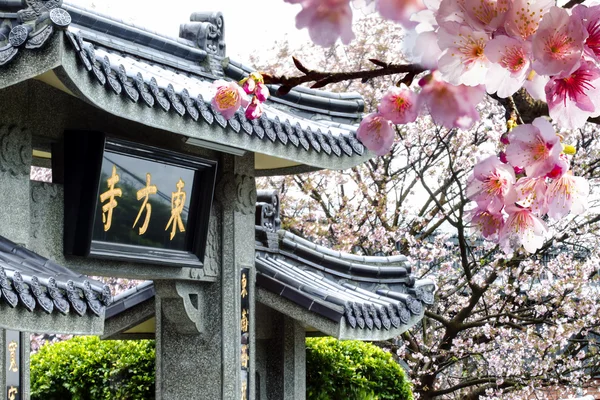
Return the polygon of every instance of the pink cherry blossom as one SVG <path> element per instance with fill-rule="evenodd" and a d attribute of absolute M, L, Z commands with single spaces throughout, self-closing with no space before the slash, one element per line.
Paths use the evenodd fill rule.
<path fill-rule="evenodd" d="M 263 108 L 261 103 L 259 99 L 255 96 L 252 100 L 250 104 L 248 106 L 245 111 L 245 116 L 250 120 L 259 119 L 263 112 Z"/>
<path fill-rule="evenodd" d="M 413 14 L 426 9 L 426 8 L 422 0 L 376 0 L 376 9 L 383 18 L 398 22 L 399 23 L 406 28 L 411 28 L 417 25 L 410 19 Z"/>
<path fill-rule="evenodd" d="M 546 196 L 547 185 L 544 177 L 531 178 L 527 177 L 523 177 L 518 179 L 514 187 L 514 193 L 516 196 L 513 202 L 523 207 L 530 208 L 533 213 L 540 216 L 544 215 L 547 211 Z"/>
<path fill-rule="evenodd" d="M 565 216 L 570 212 L 575 215 L 582 214 L 587 208 L 587 198 L 590 190 L 589 183 L 585 178 L 575 176 L 569 171 L 559 179 L 555 180 L 549 185 L 547 193 L 548 208 L 548 216 L 556 220 Z"/>
<path fill-rule="evenodd" d="M 325 47 L 329 47 L 333 45 L 339 36 L 344 44 L 349 44 L 355 37 L 352 31 L 352 11 L 349 4 L 349 0 L 307 0 L 301 1 L 295 0 L 290 2 L 302 4 L 303 10 L 296 16 L 296 27 L 300 29 L 307 27 L 312 41 L 316 44 Z"/>
<path fill-rule="evenodd" d="M 467 217 L 470 221 L 473 230 L 482 234 L 482 236 L 489 240 L 493 240 L 498 234 L 504 223 L 504 216 L 500 213 L 492 213 L 487 210 L 478 207 L 467 212 Z"/>
<path fill-rule="evenodd" d="M 378 113 L 372 113 L 363 118 L 357 131 L 356 134 L 357 139 L 370 150 L 380 156 L 384 155 L 389 152 L 394 141 L 395 133 L 392 123 L 388 120 Z"/>
<path fill-rule="evenodd" d="M 553 6 L 544 16 L 532 40 L 532 44 L 534 59 L 533 67 L 536 72 L 543 75 L 554 75 L 566 71 L 570 71 L 580 59 L 583 51 L 583 45 L 587 34 L 580 19 L 575 16 L 570 16 L 565 9 Z"/>
<path fill-rule="evenodd" d="M 523 85 L 527 92 L 533 99 L 542 101 L 546 101 L 545 87 L 549 80 L 549 76 L 540 75 L 531 70 L 528 75 Z"/>
<path fill-rule="evenodd" d="M 395 124 L 404 124 L 414 122 L 418 115 L 418 108 L 416 107 L 417 95 L 402 83 L 401 87 L 391 87 L 386 94 L 382 97 L 378 110 L 381 115 Z"/>
<path fill-rule="evenodd" d="M 505 198 L 513 188 L 515 181 L 515 177 L 514 172 L 511 166 L 504 164 L 495 156 L 491 156 L 476 164 L 474 168 L 473 174 L 469 179 L 466 190 L 466 194 L 469 199 L 477 202 L 479 208 L 487 210 L 492 213 L 498 213 L 503 209 Z"/>
<path fill-rule="evenodd" d="M 258 83 L 256 86 L 255 94 L 259 101 L 261 102 L 265 102 L 269 96 L 269 90 L 265 84 L 263 83 Z"/>
<path fill-rule="evenodd" d="M 444 79 L 453 84 L 462 84 L 470 86 L 474 86 L 485 83 L 486 76 L 490 63 L 485 54 L 484 50 L 489 38 L 488 34 L 482 31 L 473 30 L 471 27 L 454 22 L 447 22 L 440 26 L 438 33 L 438 44 L 443 52 L 438 61 L 439 70 L 442 74 Z"/>
<path fill-rule="evenodd" d="M 533 253 L 543 245 L 545 235 L 547 234 L 547 226 L 542 220 L 534 215 L 531 209 L 522 207 L 515 205 L 507 205 L 506 210 L 508 216 L 506 221 L 499 234 L 499 243 L 505 253 L 512 253 L 514 249 L 518 249 L 522 245 L 527 252 Z"/>
<path fill-rule="evenodd" d="M 591 7 L 587 7 L 583 5 L 577 5 L 573 10 L 573 15 L 581 20 L 587 32 L 588 36 L 585 42 L 585 53 L 600 62 L 600 5 L 596 5 Z"/>
<path fill-rule="evenodd" d="M 544 14 L 556 3 L 552 0 L 514 0 L 512 6 L 507 13 L 504 27 L 508 34 L 516 38 L 527 39 L 536 32 Z"/>
<path fill-rule="evenodd" d="M 564 175 L 569 169 L 569 161 L 566 154 L 562 153 L 551 171 L 547 175 L 546 173 L 546 178 L 553 179 L 558 179 Z"/>
<path fill-rule="evenodd" d="M 505 17 L 507 12 L 510 8 L 511 4 L 511 0 L 464 0 L 464 9 L 469 23 L 475 28 L 488 31 L 494 31 L 504 24 Z"/>
<path fill-rule="evenodd" d="M 246 78 L 241 82 L 243 82 L 242 87 L 244 90 L 246 94 L 253 94 L 256 88 L 256 82 L 251 78 Z"/>
<path fill-rule="evenodd" d="M 544 176 L 552 170 L 557 162 L 562 151 L 562 147 L 560 140 L 550 122 L 542 117 L 538 117 L 530 124 L 520 125 L 514 128 L 509 135 L 510 144 L 506 148 L 507 159 L 512 165 L 524 167 L 527 175 L 529 178 Z"/>
<path fill-rule="evenodd" d="M 488 42 L 485 49 L 485 55 L 492 64 L 486 78 L 486 88 L 489 93 L 496 93 L 500 98 L 505 98 L 513 94 L 522 87 L 528 76 L 530 71 L 530 51 L 531 47 L 530 43 L 519 40 L 502 35 L 498 35 Z"/>
<path fill-rule="evenodd" d="M 479 114 L 475 106 L 484 98 L 485 90 L 483 86 L 477 86 L 473 87 L 462 85 L 454 86 L 442 80 L 439 71 L 435 71 L 418 82 L 423 87 L 418 96 L 418 108 L 421 109 L 424 107 L 428 110 L 434 122 L 450 129 L 455 128 L 467 129 L 471 127 L 475 121 L 479 120 Z"/>
<path fill-rule="evenodd" d="M 572 129 L 581 128 L 585 123 L 589 117 L 595 117 L 600 115 L 600 70 L 592 61 L 583 61 L 575 71 L 561 74 L 550 79 L 545 88 L 550 117 L 562 126 Z"/>
<path fill-rule="evenodd" d="M 248 100 L 242 88 L 235 82 L 230 82 L 222 80 L 218 80 L 213 83 L 212 87 L 217 89 L 216 93 L 211 102 L 213 106 L 218 112 L 222 114 L 224 118 L 228 119 L 232 118 L 235 113 L 241 106 L 246 107 Z"/>

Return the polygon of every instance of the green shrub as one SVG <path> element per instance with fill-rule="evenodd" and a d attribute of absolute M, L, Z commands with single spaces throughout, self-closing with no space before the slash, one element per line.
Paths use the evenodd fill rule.
<path fill-rule="evenodd" d="M 154 341 L 145 340 L 137 341 L 102 341 L 97 337 L 77 337 L 63 342 L 43 346 L 38 353 L 31 355 L 31 400 L 146 400 L 155 398 L 154 382 L 155 378 L 155 352 Z"/>
<path fill-rule="evenodd" d="M 385 352 L 375 345 L 358 341 L 342 341 L 332 338 L 307 338 L 306 374 L 307 400 L 313 400 L 345 399 L 350 400 L 413 400 L 410 384 L 402 368 L 395 362 L 390 354 Z"/>

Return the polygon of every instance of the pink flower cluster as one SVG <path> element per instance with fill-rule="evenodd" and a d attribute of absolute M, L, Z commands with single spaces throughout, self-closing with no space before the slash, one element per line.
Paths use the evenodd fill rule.
<path fill-rule="evenodd" d="M 465 129 L 471 127 L 473 123 L 479 119 L 479 114 L 475 107 L 482 99 L 485 94 L 483 86 L 452 85 L 442 80 L 439 71 L 434 71 L 420 80 L 421 91 L 417 94 L 403 84 L 399 87 L 393 87 L 382 97 L 377 113 L 366 116 L 361 123 L 357 132 L 357 138 L 370 150 L 379 155 L 384 155 L 389 151 L 393 143 L 394 135 L 393 124 L 404 124 L 412 122 L 423 112 L 428 112 L 436 123 L 449 128 L 460 128 Z"/>
<path fill-rule="evenodd" d="M 554 2 L 549 0 L 442 0 L 438 5 L 428 1 L 428 9 L 419 13 L 413 18 L 421 23 L 415 44 L 420 49 L 413 49 L 414 61 L 421 62 L 426 68 L 437 68 L 445 81 L 455 85 L 479 86 L 484 85 L 488 93 L 494 93 L 503 98 L 510 96 L 524 86 L 534 98 L 547 101 L 552 119 L 564 128 L 580 128 L 589 117 L 600 116 L 600 70 L 597 64 L 600 54 L 600 5 L 589 7 L 578 5 L 571 11 L 554 6 Z"/>
<path fill-rule="evenodd" d="M 551 123 L 541 117 L 535 119 L 532 124 L 520 125 L 513 129 L 507 137 L 507 146 L 500 156 L 491 156 L 479 162 L 468 182 L 466 193 L 468 198 L 477 203 L 477 207 L 470 211 L 470 222 L 486 239 L 497 240 L 505 252 L 509 253 L 522 246 L 527 252 L 534 252 L 542 246 L 548 229 L 542 218 L 546 215 L 555 220 L 562 218 L 569 214 L 581 214 L 586 210 L 589 185 L 585 178 L 573 176 L 569 168 L 569 159 L 563 148 L 570 149 L 562 144 Z"/>
<path fill-rule="evenodd" d="M 269 95 L 269 91 L 265 84 L 261 74 L 254 72 L 244 79 L 239 83 L 228 81 L 218 80 L 213 83 L 213 88 L 216 88 L 216 93 L 212 99 L 211 103 L 215 109 L 220 113 L 228 120 L 233 117 L 235 113 L 240 107 L 244 107 L 246 117 L 251 120 L 259 118 L 263 112 L 262 104 L 266 101 Z M 247 95 L 253 95 L 252 100 L 248 100 Z"/>

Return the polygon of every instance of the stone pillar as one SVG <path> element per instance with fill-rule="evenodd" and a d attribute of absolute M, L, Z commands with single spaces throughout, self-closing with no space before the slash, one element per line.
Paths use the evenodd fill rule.
<path fill-rule="evenodd" d="M 11 394 L 23 400 L 30 400 L 30 372 L 29 368 L 30 358 L 30 334 L 25 332 L 19 332 L 11 331 L 8 335 L 6 330 L 0 329 L 0 366 L 0 386 L 2 394 L 0 398 L 5 399 L 10 399 L 11 392 L 9 390 L 8 384 L 15 385 L 10 388 L 16 390 Z M 15 339 L 15 335 L 21 340 L 17 348 L 13 350 L 17 356 L 14 366 L 18 370 L 11 372 L 11 380 L 7 382 L 7 368 L 11 368 L 11 350 L 10 343 Z M 18 384 L 15 384 L 17 379 Z"/>
<path fill-rule="evenodd" d="M 306 364 L 305 330 L 297 321 L 267 307 L 262 304 L 259 308 L 259 324 L 257 333 L 258 355 L 257 365 L 261 378 L 260 400 L 304 400 L 306 396 L 306 376 L 305 372 Z"/>
<path fill-rule="evenodd" d="M 217 281 L 213 283 L 201 282 L 155 281 L 156 298 L 156 400 L 178 399 L 195 400 L 216 399 L 241 400 L 241 366 L 240 357 L 241 339 L 240 278 L 241 268 L 249 268 L 250 310 L 250 364 L 249 399 L 254 400 L 254 313 L 254 214 L 256 195 L 254 176 L 254 155 L 250 154 L 243 157 L 224 155 L 219 169 L 223 172 L 218 180 L 213 207 L 216 211 L 211 215 L 218 219 L 218 233 L 209 235 L 210 243 L 212 262 L 219 266 Z"/>
<path fill-rule="evenodd" d="M 284 400 L 304 400 L 306 397 L 306 356 L 305 329 L 296 321 L 288 317 L 284 317 L 283 336 L 284 343 L 283 348 L 283 368 Z"/>

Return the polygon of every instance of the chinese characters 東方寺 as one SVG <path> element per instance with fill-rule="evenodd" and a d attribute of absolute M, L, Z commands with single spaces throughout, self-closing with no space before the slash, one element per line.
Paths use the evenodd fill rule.
<path fill-rule="evenodd" d="M 172 210 L 171 212 L 171 216 L 165 229 L 165 231 L 169 229 L 172 223 L 172 229 L 170 235 L 170 240 L 174 240 L 173 239 L 176 233 L 177 227 L 180 232 L 185 232 L 184 225 L 181 216 L 184 206 L 186 198 L 186 192 L 182 190 L 185 186 L 185 182 L 180 178 L 176 185 L 177 192 L 172 192 L 171 203 Z"/>
<path fill-rule="evenodd" d="M 110 200 L 102 206 L 102 217 L 104 225 L 104 232 L 108 231 L 111 227 L 113 210 L 118 204 L 116 200 L 115 201 L 115 196 L 122 197 L 122 190 L 119 188 L 115 188 L 115 185 L 119 182 L 120 178 L 116 171 L 116 166 L 113 165 L 112 171 L 112 175 L 107 180 L 108 190 L 100 195 L 100 199 L 103 204 L 106 200 Z"/>
<path fill-rule="evenodd" d="M 108 190 L 100 194 L 100 201 L 105 204 L 102 205 L 102 218 L 105 233 L 111 229 L 113 213 L 118 204 L 114 197 L 122 197 L 123 193 L 121 188 L 115 187 L 120 180 L 120 176 L 117 172 L 117 167 L 113 164 L 111 176 L 106 179 Z M 165 232 L 171 228 L 170 236 L 170 240 L 173 240 L 177 232 L 185 232 L 185 226 L 181 215 L 184 209 L 186 198 L 186 192 L 183 190 L 185 186 L 185 182 L 180 178 L 176 184 L 177 192 L 172 192 L 171 201 L 171 216 L 165 228 Z M 159 193 L 159 188 L 155 185 L 151 184 L 152 178 L 151 173 L 146 173 L 146 182 L 145 186 L 136 192 L 138 201 L 144 199 L 131 228 L 136 229 L 144 211 L 145 215 L 143 221 L 138 229 L 138 235 L 143 235 L 147 232 L 152 214 L 152 205 L 149 201 L 149 196 Z"/>
<path fill-rule="evenodd" d="M 143 188 L 137 191 L 137 200 L 144 198 L 143 202 L 138 213 L 132 228 L 135 228 L 145 207 L 146 213 L 145 219 L 142 225 L 139 229 L 139 235 L 143 235 L 146 231 L 148 227 L 151 215 L 152 209 L 151 204 L 147 202 L 150 194 L 156 194 L 158 190 L 156 185 L 151 185 L 151 174 L 147 172 L 146 177 L 146 186 Z"/>

